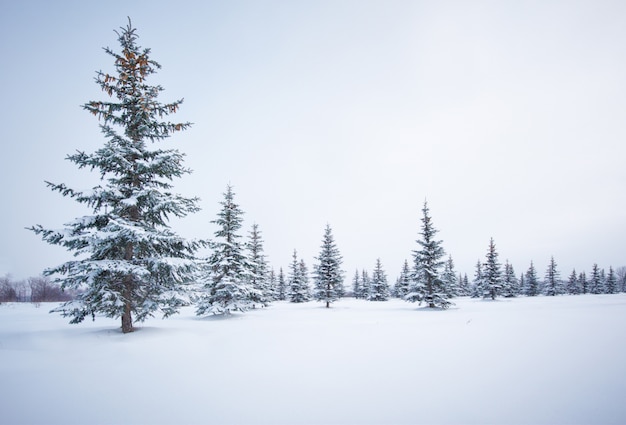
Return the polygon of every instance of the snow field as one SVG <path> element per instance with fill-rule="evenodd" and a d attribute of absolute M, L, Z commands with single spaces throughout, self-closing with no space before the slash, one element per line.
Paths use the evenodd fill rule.
<path fill-rule="evenodd" d="M 626 294 L 501 299 L 494 302 L 464 298 L 454 300 L 457 305 L 448 311 L 433 311 L 395 299 L 384 303 L 342 298 L 329 309 L 316 302 L 297 304 L 278 302 L 269 307 L 227 317 L 214 316 L 197 318 L 192 307 L 167 320 L 153 319 L 141 324 L 134 334 L 122 335 L 117 320 L 101 318 L 74 326 L 58 315 L 47 313 L 54 305 L 9 304 L 0 306 L 0 370 L 2 394 L 2 424 L 360 424 L 582 423 L 626 423 L 626 407 L 622 400 L 626 390 Z"/>

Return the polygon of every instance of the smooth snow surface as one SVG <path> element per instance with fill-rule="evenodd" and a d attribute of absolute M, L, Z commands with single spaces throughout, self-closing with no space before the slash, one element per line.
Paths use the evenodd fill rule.
<path fill-rule="evenodd" d="M 196 318 L 192 307 L 167 320 L 153 319 L 143 324 L 134 334 L 122 335 L 117 321 L 102 318 L 72 326 L 62 317 L 47 312 L 55 305 L 10 304 L 0 306 L 0 384 L 2 391 L 0 424 L 417 424 L 422 423 L 493 424 L 626 423 L 626 294 L 522 298 L 493 301 L 456 299 L 456 306 L 446 311 L 431 311 L 403 301 L 373 302 L 349 299 L 340 300 L 327 309 L 317 302 L 294 304 L 279 302 L 267 308 L 224 317 Z"/>

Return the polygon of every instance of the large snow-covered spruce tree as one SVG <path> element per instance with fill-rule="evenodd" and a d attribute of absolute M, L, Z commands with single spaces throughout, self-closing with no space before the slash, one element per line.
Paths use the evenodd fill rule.
<path fill-rule="evenodd" d="M 252 266 L 244 251 L 244 245 L 240 240 L 242 236 L 238 233 L 242 226 L 243 218 L 243 212 L 235 201 L 232 186 L 228 185 L 221 203 L 222 207 L 216 220 L 211 221 L 219 227 L 215 232 L 216 239 L 210 242 L 212 252 L 206 264 L 201 279 L 204 289 L 196 299 L 196 315 L 215 314 L 229 314 L 233 311 L 245 311 L 252 307 L 254 300 L 261 298 L 261 293 L 251 286 L 251 272 Z"/>
<path fill-rule="evenodd" d="M 317 258 L 318 262 L 314 267 L 314 280 L 315 284 L 314 297 L 317 301 L 321 301 L 326 303 L 326 307 L 329 308 L 331 303 L 340 298 L 344 293 L 343 280 L 344 273 L 341 269 L 342 257 L 335 243 L 330 225 L 327 225 L 323 237 L 320 253 Z"/>
<path fill-rule="evenodd" d="M 195 267 L 194 254 L 203 241 L 186 241 L 171 231 L 167 221 L 170 216 L 181 217 L 199 210 L 196 198 L 186 198 L 170 192 L 172 180 L 191 171 L 182 165 L 184 155 L 173 149 L 156 149 L 153 144 L 169 137 L 175 132 L 187 129 L 192 124 L 164 121 L 168 115 L 176 113 L 183 100 L 163 104 L 157 99 L 163 87 L 147 83 L 148 78 L 160 68 L 160 64 L 150 58 L 150 50 L 139 47 L 137 33 L 130 22 L 117 33 L 122 52 L 107 48 L 103 50 L 114 59 L 115 73 L 97 72 L 96 82 L 109 99 L 88 102 L 82 107 L 97 118 L 107 143 L 93 153 L 78 152 L 66 158 L 79 167 L 97 171 L 101 178 L 101 184 L 89 190 L 74 189 L 62 184 L 47 183 L 50 188 L 90 208 L 93 214 L 77 218 L 66 224 L 64 230 L 48 230 L 39 225 L 30 228 L 46 242 L 64 247 L 74 252 L 76 259 L 45 271 L 66 289 L 81 289 L 77 298 L 54 309 L 75 323 L 97 314 L 121 319 L 122 331 L 126 333 L 133 331 L 133 324 L 159 312 L 166 317 L 177 312 L 187 301 L 185 290 Z"/>
<path fill-rule="evenodd" d="M 414 274 L 412 283 L 409 292 L 405 297 L 405 300 L 413 302 L 425 302 L 429 308 L 448 308 L 452 303 L 448 299 L 440 271 L 444 264 L 444 260 L 445 252 L 442 246 L 442 241 L 436 239 L 437 229 L 433 226 L 428 207 L 427 202 L 425 202 L 423 207 L 422 228 L 421 234 L 422 238 L 417 241 L 421 248 L 420 250 L 414 251 Z"/>

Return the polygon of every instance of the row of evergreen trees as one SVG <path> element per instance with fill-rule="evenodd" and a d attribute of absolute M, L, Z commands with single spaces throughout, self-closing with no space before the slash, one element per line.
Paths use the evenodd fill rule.
<path fill-rule="evenodd" d="M 44 271 L 45 275 L 54 277 L 64 290 L 78 292 L 76 298 L 54 309 L 75 323 L 98 314 L 120 319 L 123 333 L 133 332 L 133 323 L 159 313 L 166 317 L 179 311 L 182 306 L 195 305 L 197 314 L 221 314 L 263 306 L 276 299 L 303 302 L 312 299 L 325 302 L 326 307 L 345 294 L 341 256 L 335 244 L 330 226 L 326 227 L 319 255 L 312 273 L 314 282 L 311 289 L 306 265 L 295 253 L 286 278 L 281 268 L 278 275 L 269 269 L 263 251 L 263 243 L 258 225 L 254 224 L 245 243 L 240 234 L 244 214 L 235 202 L 232 187 L 228 186 L 217 219 L 213 222 L 218 227 L 213 240 L 187 240 L 174 233 L 168 224 L 170 217 L 184 217 L 199 210 L 197 198 L 187 198 L 171 192 L 173 180 L 191 172 L 183 164 L 184 155 L 175 149 L 158 149 L 154 145 L 191 126 L 189 122 L 171 122 L 166 119 L 179 110 L 182 100 L 163 104 L 157 98 L 164 88 L 148 84 L 148 80 L 161 66 L 150 58 L 150 50 L 139 46 L 136 30 L 130 22 L 117 33 L 121 51 L 105 50 L 114 60 L 115 73 L 96 72 L 96 82 L 107 97 L 103 100 L 90 101 L 82 107 L 97 118 L 107 143 L 93 153 L 78 152 L 66 158 L 79 167 L 98 171 L 102 184 L 84 192 L 64 185 L 46 182 L 52 190 L 69 197 L 91 209 L 91 214 L 72 220 L 62 230 L 46 229 L 39 225 L 29 228 L 47 242 L 64 247 L 75 254 L 76 259 Z M 412 268 L 407 261 L 393 293 L 411 302 L 425 303 L 429 308 L 448 308 L 452 297 L 465 294 L 467 276 L 455 284 L 452 260 L 444 261 L 445 254 L 425 202 L 418 249 L 414 251 Z M 519 285 L 508 282 L 511 274 L 505 271 L 503 278 L 492 241 L 492 248 L 473 285 L 472 294 L 491 297 L 516 295 L 520 291 L 534 293 L 535 282 L 530 272 Z M 355 295 L 374 301 L 387 300 L 391 292 L 379 259 L 370 279 L 365 272 L 354 284 Z M 582 291 L 598 292 L 600 286 L 594 273 L 587 284 L 584 275 L 577 276 L 575 285 Z M 614 288 L 611 269 L 601 288 Z M 550 280 L 546 286 L 552 294 L 562 290 Z M 199 250 L 208 247 L 211 253 L 207 258 L 199 258 Z"/>

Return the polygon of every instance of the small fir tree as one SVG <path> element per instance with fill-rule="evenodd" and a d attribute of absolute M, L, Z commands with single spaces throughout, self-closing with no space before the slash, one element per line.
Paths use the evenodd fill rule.
<path fill-rule="evenodd" d="M 493 300 L 502 293 L 502 275 L 501 266 L 498 260 L 498 255 L 493 238 L 491 238 L 488 250 L 486 257 L 486 261 L 483 265 L 483 277 L 484 281 L 483 296 L 485 298 L 490 298 Z"/>
<path fill-rule="evenodd" d="M 268 274 L 268 292 L 270 301 L 274 301 L 278 299 L 278 292 L 277 277 L 274 268 L 271 268 Z"/>
<path fill-rule="evenodd" d="M 353 291 L 353 295 L 356 299 L 361 298 L 361 294 L 362 288 L 359 270 L 357 269 L 353 278 L 352 282 L 353 286 L 352 285 Z"/>
<path fill-rule="evenodd" d="M 224 196 L 224 200 L 220 202 L 221 208 L 217 219 L 211 222 L 217 225 L 218 229 L 215 233 L 216 240 L 211 242 L 212 253 L 207 262 L 201 281 L 204 289 L 196 299 L 196 314 L 200 316 L 208 314 L 229 314 L 233 311 L 245 311 L 252 307 L 255 301 L 261 298 L 261 292 L 251 286 L 252 275 L 252 266 L 244 251 L 244 245 L 240 240 L 242 236 L 238 233 L 242 226 L 243 218 L 243 212 L 235 201 L 232 186 L 228 185 Z"/>
<path fill-rule="evenodd" d="M 557 264 L 552 256 L 547 269 L 544 281 L 544 288 L 546 296 L 553 296 L 558 295 L 562 293 L 562 284 L 560 280 L 560 274 L 557 269 Z"/>
<path fill-rule="evenodd" d="M 586 274 L 583 270 L 579 275 L 578 281 L 579 283 L 580 290 L 582 294 L 586 294 L 589 293 L 589 285 L 588 281 L 586 277 Z"/>
<path fill-rule="evenodd" d="M 475 269 L 474 277 L 472 282 L 471 295 L 472 298 L 477 298 L 482 297 L 484 290 L 483 291 L 484 285 L 484 281 L 482 269 L 482 264 L 479 259 L 476 264 Z"/>
<path fill-rule="evenodd" d="M 622 266 L 622 267 L 617 268 L 616 273 L 618 283 L 618 287 L 620 292 L 626 292 L 626 266 Z"/>
<path fill-rule="evenodd" d="M 467 274 L 463 274 L 459 273 L 459 295 L 462 296 L 470 296 L 471 294 L 471 290 L 469 280 Z"/>
<path fill-rule="evenodd" d="M 579 283 L 576 271 L 577 270 L 573 269 L 572 272 L 569 277 L 566 286 L 566 290 L 567 294 L 574 295 L 580 294 L 580 290 Z"/>
<path fill-rule="evenodd" d="M 425 201 L 422 211 L 423 212 L 421 234 L 421 238 L 417 241 L 421 249 L 414 251 L 414 271 L 412 285 L 405 299 L 412 302 L 425 302 L 429 308 L 441 308 L 445 309 L 452 305 L 446 294 L 440 271 L 444 264 L 443 258 L 445 255 L 441 240 L 436 240 L 437 229 L 433 226 L 427 203 Z"/>
<path fill-rule="evenodd" d="M 287 286 L 284 273 L 282 266 L 279 270 L 277 288 L 277 299 L 281 301 L 285 301 L 287 298 L 287 292 L 288 294 Z"/>
<path fill-rule="evenodd" d="M 532 261 L 531 262 L 529 268 L 526 273 L 525 278 L 525 284 L 524 295 L 529 296 L 535 296 L 539 295 L 539 282 L 537 277 L 536 270 Z"/>
<path fill-rule="evenodd" d="M 504 268 L 503 287 L 502 295 L 505 297 L 516 297 L 519 293 L 519 282 L 516 276 L 513 266 L 506 259 Z"/>
<path fill-rule="evenodd" d="M 185 292 L 192 280 L 195 267 L 194 254 L 204 243 L 200 241 L 186 241 L 172 232 L 168 224 L 168 217 L 182 217 L 199 210 L 196 198 L 185 198 L 170 192 L 172 180 L 191 172 L 182 166 L 183 155 L 176 150 L 152 148 L 153 143 L 163 141 L 174 133 L 188 128 L 191 123 L 173 123 L 161 119 L 178 111 L 182 100 L 164 104 L 157 99 L 163 87 L 148 84 L 148 80 L 161 66 L 150 57 L 150 50 L 139 47 L 137 32 L 129 20 L 128 25 L 117 32 L 121 53 L 106 47 L 105 52 L 114 59 L 115 73 L 97 72 L 96 83 L 113 100 L 91 101 L 82 107 L 101 121 L 100 127 L 107 141 L 103 147 L 91 154 L 80 151 L 66 158 L 81 168 L 97 170 L 103 183 L 87 191 L 73 189 L 63 184 L 47 183 L 50 188 L 92 209 L 93 214 L 75 219 L 62 230 L 48 230 L 38 225 L 30 228 L 48 243 L 65 247 L 81 258 L 44 271 L 46 275 L 54 277 L 64 290 L 80 290 L 76 298 L 54 309 L 76 324 L 98 313 L 113 318 L 121 318 L 122 332 L 133 332 L 133 322 L 142 321 L 160 311 L 166 317 L 177 312 L 181 306 L 189 304 Z"/>
<path fill-rule="evenodd" d="M 326 307 L 329 308 L 331 303 L 337 300 L 344 294 L 343 283 L 343 271 L 341 270 L 342 258 L 333 238 L 331 227 L 327 225 L 324 234 L 320 253 L 317 258 L 318 262 L 314 268 L 314 273 L 315 289 L 314 296 L 317 301 L 321 301 L 326 303 Z"/>
<path fill-rule="evenodd" d="M 614 271 L 612 267 L 613 266 L 610 266 L 608 275 L 607 275 L 605 283 L 605 288 L 604 293 L 609 294 L 615 294 L 617 291 L 617 279 Z"/>
<path fill-rule="evenodd" d="M 594 264 L 593 266 L 589 284 L 590 292 L 593 294 L 601 294 L 604 288 L 601 270 L 599 268 L 597 264 Z"/>
<path fill-rule="evenodd" d="M 370 288 L 371 280 L 367 271 L 363 269 L 362 274 L 362 286 L 360 296 L 360 298 L 367 299 L 369 292 Z"/>
<path fill-rule="evenodd" d="M 408 293 L 411 282 L 411 273 L 409 265 L 408 260 L 405 259 L 401 272 L 395 287 L 395 296 L 398 298 L 403 299 Z"/>
<path fill-rule="evenodd" d="M 456 274 L 454 270 L 454 263 L 452 257 L 450 255 L 444 265 L 442 276 L 442 280 L 444 287 L 444 291 L 447 298 L 453 298 L 459 295 L 458 284 Z"/>
<path fill-rule="evenodd" d="M 298 263 L 297 252 L 298 251 L 294 250 L 293 259 L 290 270 L 289 281 L 289 298 L 290 302 L 297 303 L 306 302 L 310 300 L 310 289 L 308 283 L 308 272 L 305 264 L 303 260 Z"/>
<path fill-rule="evenodd" d="M 367 299 L 370 301 L 387 301 L 389 298 L 389 287 L 386 275 L 382 267 L 382 264 L 380 258 L 376 260 L 376 265 L 373 271 L 371 280 Z"/>
<path fill-rule="evenodd" d="M 273 289 L 269 281 L 268 266 L 264 253 L 263 241 L 258 224 L 254 223 L 251 230 L 248 235 L 248 241 L 246 245 L 248 255 L 248 259 L 250 267 L 250 284 L 257 295 L 252 301 L 263 306 L 269 305 L 273 298 Z"/>

